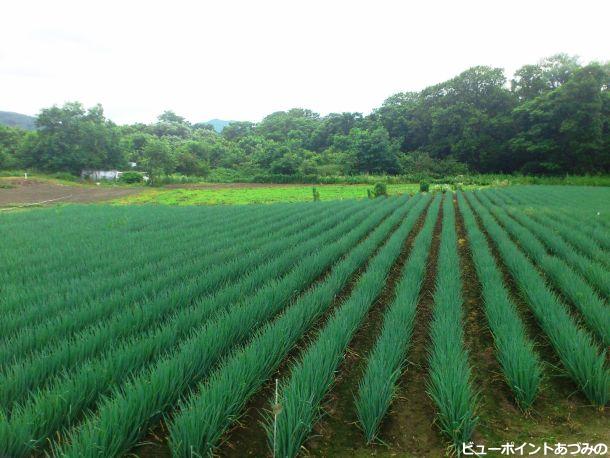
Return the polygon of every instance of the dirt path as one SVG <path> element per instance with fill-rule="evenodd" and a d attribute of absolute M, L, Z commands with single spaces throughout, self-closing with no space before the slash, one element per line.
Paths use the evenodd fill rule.
<path fill-rule="evenodd" d="M 31 204 L 51 205 L 62 203 L 85 203 L 105 201 L 141 192 L 144 188 L 133 187 L 111 186 L 66 185 L 33 179 L 1 178 L 0 183 L 0 207 L 10 207 Z"/>

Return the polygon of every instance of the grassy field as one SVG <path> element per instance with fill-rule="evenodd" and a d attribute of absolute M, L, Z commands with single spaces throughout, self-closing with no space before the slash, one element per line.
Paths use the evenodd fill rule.
<path fill-rule="evenodd" d="M 279 185 L 263 184 L 257 185 L 247 184 L 241 185 L 233 184 L 225 185 L 210 185 L 199 188 L 189 187 L 177 189 L 156 188 L 147 190 L 139 194 L 117 200 L 116 203 L 127 204 L 138 204 L 151 203 L 173 205 L 241 204 L 287 202 L 305 202 L 313 200 L 312 185 Z M 320 200 L 362 199 L 367 197 L 367 189 L 373 189 L 372 185 L 321 185 L 316 187 L 320 194 Z M 389 195 L 419 192 L 419 184 L 397 184 L 387 186 Z"/>
<path fill-rule="evenodd" d="M 51 455 L 73 458 L 123 456 L 156 457 L 237 456 L 442 456 L 460 450 L 463 441 L 498 448 L 507 442 L 534 447 L 559 443 L 610 444 L 610 371 L 607 352 L 610 340 L 610 188 L 515 186 L 451 192 L 265 205 L 72 205 L 0 214 L 0 286 L 0 456 L 23 457 Z"/>
<path fill-rule="evenodd" d="M 362 199 L 367 197 L 367 191 L 373 189 L 375 182 L 387 182 L 388 194 L 393 195 L 418 193 L 420 183 L 416 177 L 400 176 L 395 177 L 378 176 L 330 177 L 341 182 L 315 185 L 307 184 L 240 183 L 217 183 L 195 182 L 193 177 L 176 177 L 176 183 L 158 187 L 104 181 L 100 183 L 83 182 L 79 178 L 65 173 L 52 174 L 30 173 L 25 181 L 23 173 L 0 171 L 0 207 L 55 205 L 67 203 L 113 201 L 118 204 L 208 205 L 219 204 L 238 204 L 292 202 L 305 202 L 313 200 L 312 187 L 316 187 L 322 200 Z M 469 190 L 491 187 L 503 187 L 519 185 L 561 185 L 601 187 L 610 184 L 610 177 L 599 176 L 536 177 L 504 175 L 471 175 L 429 180 L 431 191 L 460 189 Z"/>

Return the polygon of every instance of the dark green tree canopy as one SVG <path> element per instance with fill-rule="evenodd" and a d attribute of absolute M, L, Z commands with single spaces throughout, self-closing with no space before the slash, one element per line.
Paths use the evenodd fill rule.
<path fill-rule="evenodd" d="M 556 89 L 570 79 L 579 68 L 578 59 L 573 56 L 569 56 L 565 54 L 558 54 L 542 60 L 538 64 L 532 65 L 526 65 L 517 70 L 511 82 L 511 88 L 514 94 L 522 100 L 530 100 L 541 95 L 546 92 Z"/>
<path fill-rule="evenodd" d="M 484 66 L 473 67 L 448 80 L 416 92 L 400 92 L 389 97 L 369 115 L 349 112 L 321 115 L 311 110 L 298 108 L 272 113 L 257 123 L 242 121 L 229 123 L 220 134 L 208 123 L 192 124 L 171 110 L 163 112 L 155 123 L 118 126 L 106 119 L 100 105 L 85 109 L 79 102 L 43 109 L 37 119 L 37 131 L 27 133 L 21 129 L 0 128 L 0 168 L 22 167 L 77 173 L 84 169 L 124 167 L 128 160 L 155 176 L 170 173 L 205 176 L 214 172 L 226 176 L 271 177 L 373 173 L 453 174 L 467 172 L 520 172 L 553 174 L 610 172 L 610 65 L 595 63 L 582 66 L 576 57 L 558 54 L 517 69 L 509 84 L 503 69 Z"/>
<path fill-rule="evenodd" d="M 125 166 L 125 159 L 120 147 L 120 138 L 119 131 L 113 123 L 105 118 L 101 104 L 87 110 L 79 103 L 68 103 L 61 107 L 55 106 L 42 110 L 37 119 L 37 133 L 32 137 L 28 139 L 27 146 L 21 150 L 21 159 L 24 166 L 51 171 L 67 171 L 77 174 L 86 169 L 112 168 Z"/>

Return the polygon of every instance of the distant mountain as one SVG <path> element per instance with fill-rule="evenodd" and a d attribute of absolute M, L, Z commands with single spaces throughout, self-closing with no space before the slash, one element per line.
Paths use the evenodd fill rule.
<path fill-rule="evenodd" d="M 217 119 L 213 119 L 208 121 L 205 123 L 213 126 L 216 132 L 221 133 L 224 128 L 232 122 L 232 121 L 223 120 Z"/>
<path fill-rule="evenodd" d="M 35 124 L 36 118 L 34 117 L 18 113 L 4 111 L 0 111 L 0 125 L 6 125 L 12 127 L 17 127 L 28 130 L 35 130 L 36 128 Z M 204 123 L 213 125 L 216 132 L 220 133 L 228 125 L 233 121 L 217 119 L 213 119 Z"/>
<path fill-rule="evenodd" d="M 12 127 L 17 127 L 28 130 L 33 130 L 36 128 L 35 124 L 36 118 L 31 116 L 21 114 L 12 112 L 0 111 L 0 124 L 6 125 Z"/>

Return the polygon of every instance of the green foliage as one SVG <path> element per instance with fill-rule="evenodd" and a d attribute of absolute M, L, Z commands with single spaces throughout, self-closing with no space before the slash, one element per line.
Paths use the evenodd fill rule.
<path fill-rule="evenodd" d="M 538 64 L 532 65 L 525 65 L 516 71 L 511 82 L 511 89 L 514 94 L 522 100 L 531 100 L 547 92 L 552 91 L 568 81 L 579 68 L 578 59 L 574 57 L 563 54 L 558 54 L 541 60 Z"/>
<path fill-rule="evenodd" d="M 19 149 L 22 142 L 24 142 L 27 133 L 20 129 L 0 125 L 0 170 L 9 170 L 20 166 Z"/>
<path fill-rule="evenodd" d="M 285 308 L 298 292 L 305 288 L 343 255 L 364 235 L 376 226 L 383 217 L 401 203 L 396 201 L 368 215 L 364 222 L 346 233 L 347 225 L 353 225 L 353 220 L 334 225 L 334 230 L 325 231 L 319 239 L 309 238 L 310 256 L 296 255 L 294 249 L 302 249 L 304 244 L 296 244 L 288 258 L 277 258 L 277 262 L 290 262 L 294 267 L 287 276 L 266 273 L 267 285 L 257 291 L 255 296 L 239 304 L 234 299 L 229 310 L 221 310 L 216 318 L 206 323 L 181 344 L 177 351 L 157 361 L 151 368 L 116 391 L 99 409 L 97 414 L 72 434 L 69 444 L 63 447 L 60 454 L 67 456 L 94 456 L 119 454 L 134 445 L 149 426 L 153 424 L 163 411 L 174 405 L 193 383 L 207 375 L 224 357 L 228 356 L 236 345 L 243 344 L 253 336 L 258 325 L 262 325 Z M 324 246 L 323 250 L 315 251 L 314 246 Z M 327 243 L 335 239 L 338 243 Z"/>
<path fill-rule="evenodd" d="M 207 177 L 208 180 L 212 182 L 232 182 L 239 181 L 239 173 L 234 170 L 223 168 L 217 168 L 213 169 Z"/>
<path fill-rule="evenodd" d="M 429 192 L 430 188 L 430 184 L 428 182 L 424 181 L 421 181 L 419 187 L 420 192 Z"/>
<path fill-rule="evenodd" d="M 156 184 L 159 177 L 163 174 L 169 174 L 175 169 L 175 162 L 172 156 L 170 147 L 167 141 L 160 139 L 149 139 L 142 149 L 142 166 L 149 174 L 150 180 L 150 184 Z"/>
<path fill-rule="evenodd" d="M 343 148 L 354 157 L 354 168 L 353 172 L 360 173 L 384 173 L 396 174 L 398 171 L 398 155 L 399 151 L 398 144 L 391 139 L 387 131 L 380 126 L 372 130 L 357 128 L 352 129 L 347 136 L 341 138 L 335 138 L 335 142 L 343 142 Z"/>
<path fill-rule="evenodd" d="M 77 176 L 68 172 L 56 172 L 49 175 L 51 177 L 59 180 L 75 182 L 79 180 L 81 178 Z"/>
<path fill-rule="evenodd" d="M 375 198 L 382 197 L 382 196 L 386 197 L 388 196 L 388 192 L 386 183 L 381 182 L 377 182 L 374 187 L 373 192 L 372 192 Z"/>
<path fill-rule="evenodd" d="M 304 148 L 310 147 L 310 139 L 315 131 L 319 121 L 319 115 L 310 110 L 298 108 L 294 108 L 286 112 L 281 111 L 273 113 L 265 117 L 257 126 L 257 131 L 264 137 L 273 141 L 283 143 L 289 141 L 294 141 L 296 146 Z"/>
<path fill-rule="evenodd" d="M 203 159 L 202 159 L 195 154 L 187 150 L 179 153 L 176 158 L 176 164 L 175 171 L 185 176 L 200 177 L 207 177 L 210 173 L 210 168 L 208 163 Z"/>
<path fill-rule="evenodd" d="M 55 106 L 42 110 L 36 121 L 38 130 L 29 134 L 24 140 L 20 154 L 23 166 L 41 170 L 70 172 L 79 176 L 82 170 L 92 169 L 115 168 L 125 165 L 125 159 L 121 152 L 118 131 L 115 125 L 104 117 L 102 106 L 98 105 L 87 110 L 79 103 L 67 103 L 62 108 Z"/>
<path fill-rule="evenodd" d="M 192 188 L 153 189 L 118 199 L 117 203 L 126 204 L 135 204 L 154 203 L 168 205 L 194 205 L 272 203 L 281 202 L 304 202 L 312 200 L 312 187 L 308 185 L 278 186 L 223 186 L 204 185 L 202 189 Z M 372 192 L 368 185 L 326 185 L 316 189 L 320 191 L 320 199 L 325 201 L 343 199 L 363 199 L 367 194 L 367 189 Z M 388 189 L 388 195 L 413 194 L 417 191 L 417 185 L 407 184 L 389 184 Z M 180 177 L 172 177 L 171 182 L 180 182 Z M 158 182 L 166 183 L 166 177 L 162 177 Z"/>
<path fill-rule="evenodd" d="M 506 231 L 497 223 L 488 209 L 471 193 L 466 193 L 467 198 L 480 218 L 486 230 L 494 242 L 520 290 L 541 327 L 548 337 L 567 372 L 591 402 L 601 406 L 605 405 L 609 400 L 610 372 L 605 368 L 606 351 L 600 351 L 588 332 L 579 326 L 559 298 L 549 287 L 535 266 L 510 238 Z M 518 238 L 520 243 L 526 243 L 532 236 L 524 235 Z"/>
<path fill-rule="evenodd" d="M 528 339 L 526 329 L 503 281 L 503 275 L 497 265 L 484 234 L 479 228 L 471 210 L 460 191 L 457 197 L 469 241 L 471 253 L 478 277 L 481 283 L 485 314 L 491 330 L 494 340 L 497 356 L 508 384 L 512 390 L 519 406 L 525 410 L 529 409 L 536 398 L 540 387 L 542 372 L 540 360 L 534 350 L 533 343 Z"/>
<path fill-rule="evenodd" d="M 431 205 L 422 229 L 413 242 L 413 248 L 405 265 L 399 282 L 396 287 L 394 299 L 384 315 L 381 332 L 368 357 L 364 374 L 358 385 L 358 394 L 356 398 L 356 409 L 359 421 L 368 444 L 377 437 L 378 428 L 395 394 L 397 381 L 403 370 L 414 324 L 417 302 L 423 281 L 433 233 L 438 213 L 440 198 L 437 196 Z"/>
<path fill-rule="evenodd" d="M 144 180 L 143 174 L 138 172 L 125 172 L 120 176 L 120 181 L 131 184 L 138 183 L 142 183 Z"/>
<path fill-rule="evenodd" d="M 608 131 L 610 107 L 610 95 L 607 84 L 610 73 L 608 65 L 591 64 L 576 71 L 562 83 L 557 82 L 555 89 L 544 92 L 539 96 L 523 102 L 514 112 L 518 132 L 509 142 L 510 148 L 518 161 L 523 164 L 521 168 L 524 173 L 535 174 L 555 174 L 569 171 L 573 173 L 591 173 L 597 171 L 606 171 L 610 168 L 609 135 Z"/>
<path fill-rule="evenodd" d="M 430 376 L 427 385 L 427 391 L 436 405 L 438 418 L 441 430 L 450 438 L 453 446 L 459 451 L 462 443 L 469 441 L 477 422 L 476 411 L 476 397 L 471 384 L 472 377 L 466 349 L 464 345 L 461 274 L 460 264 L 457 249 L 457 237 L 455 225 L 455 214 L 452 196 L 445 195 L 443 199 L 443 212 L 441 238 L 437 263 L 432 320 L 430 326 L 429 370 Z"/>
<path fill-rule="evenodd" d="M 399 155 L 399 163 L 400 173 L 404 175 L 423 175 L 443 177 L 458 175 L 464 175 L 468 173 L 468 167 L 463 163 L 459 162 L 452 156 L 448 156 L 444 158 L 434 158 L 428 153 L 424 151 L 414 151 Z"/>
<path fill-rule="evenodd" d="M 312 190 L 313 197 L 313 201 L 320 201 L 320 194 L 317 188 L 315 187 L 313 187 Z"/>
<path fill-rule="evenodd" d="M 333 299 L 357 269 L 362 266 L 400 219 L 405 215 L 407 205 L 399 208 L 377 227 L 342 260 L 333 267 L 328 276 L 311 290 L 302 296 L 275 321 L 267 324 L 255 335 L 250 344 L 241 349 L 224 363 L 217 372 L 213 374 L 207 382 L 201 384 L 197 394 L 182 405 L 181 414 L 176 417 L 170 428 L 170 445 L 175 456 L 190 456 L 191 449 L 202 455 L 213 451 L 223 433 L 243 408 L 248 400 L 262 385 L 266 379 L 270 376 L 297 341 L 331 305 Z M 235 384 L 236 377 L 240 379 L 241 383 Z"/>
<path fill-rule="evenodd" d="M 237 141 L 243 138 L 249 137 L 254 132 L 254 128 L 255 124 L 251 122 L 239 122 L 233 121 L 222 130 L 222 136 L 228 140 L 233 141 Z"/>
<path fill-rule="evenodd" d="M 352 337 L 359 327 L 369 309 L 380 294 L 389 271 L 399 254 L 406 238 L 429 202 L 429 197 L 418 197 L 413 208 L 402 221 L 397 229 L 369 262 L 365 271 L 359 278 L 357 283 L 350 295 L 331 316 L 317 335 L 315 340 L 304 352 L 301 358 L 292 366 L 289 377 L 281 384 L 278 403 L 281 408 L 275 418 L 270 418 L 266 426 L 269 443 L 276 456 L 289 457 L 296 456 L 310 433 L 320 414 L 320 403 L 333 382 L 337 368 Z"/>
<path fill-rule="evenodd" d="M 132 160 L 158 184 L 160 175 L 214 176 L 216 170 L 228 170 L 242 181 L 315 182 L 331 177 L 360 174 L 401 174 L 419 179 L 491 172 L 557 176 L 562 174 L 610 173 L 610 95 L 607 82 L 610 74 L 610 64 L 580 65 L 576 59 L 566 55 L 555 55 L 533 65 L 525 65 L 514 73 L 509 90 L 502 69 L 482 66 L 472 67 L 453 78 L 417 92 L 394 94 L 368 117 L 358 113 L 330 113 L 326 117 L 301 107 L 272 113 L 258 123 L 232 121 L 219 134 L 210 123 L 192 124 L 172 111 L 162 113 L 155 123 L 117 126 L 105 119 L 100 105 L 86 110 L 78 103 L 44 109 L 37 118 L 38 131 L 27 132 L 12 128 L 11 139 L 0 128 L 0 169 L 27 168 L 42 171 L 68 171 L 77 175 L 84 169 L 121 169 Z"/>

